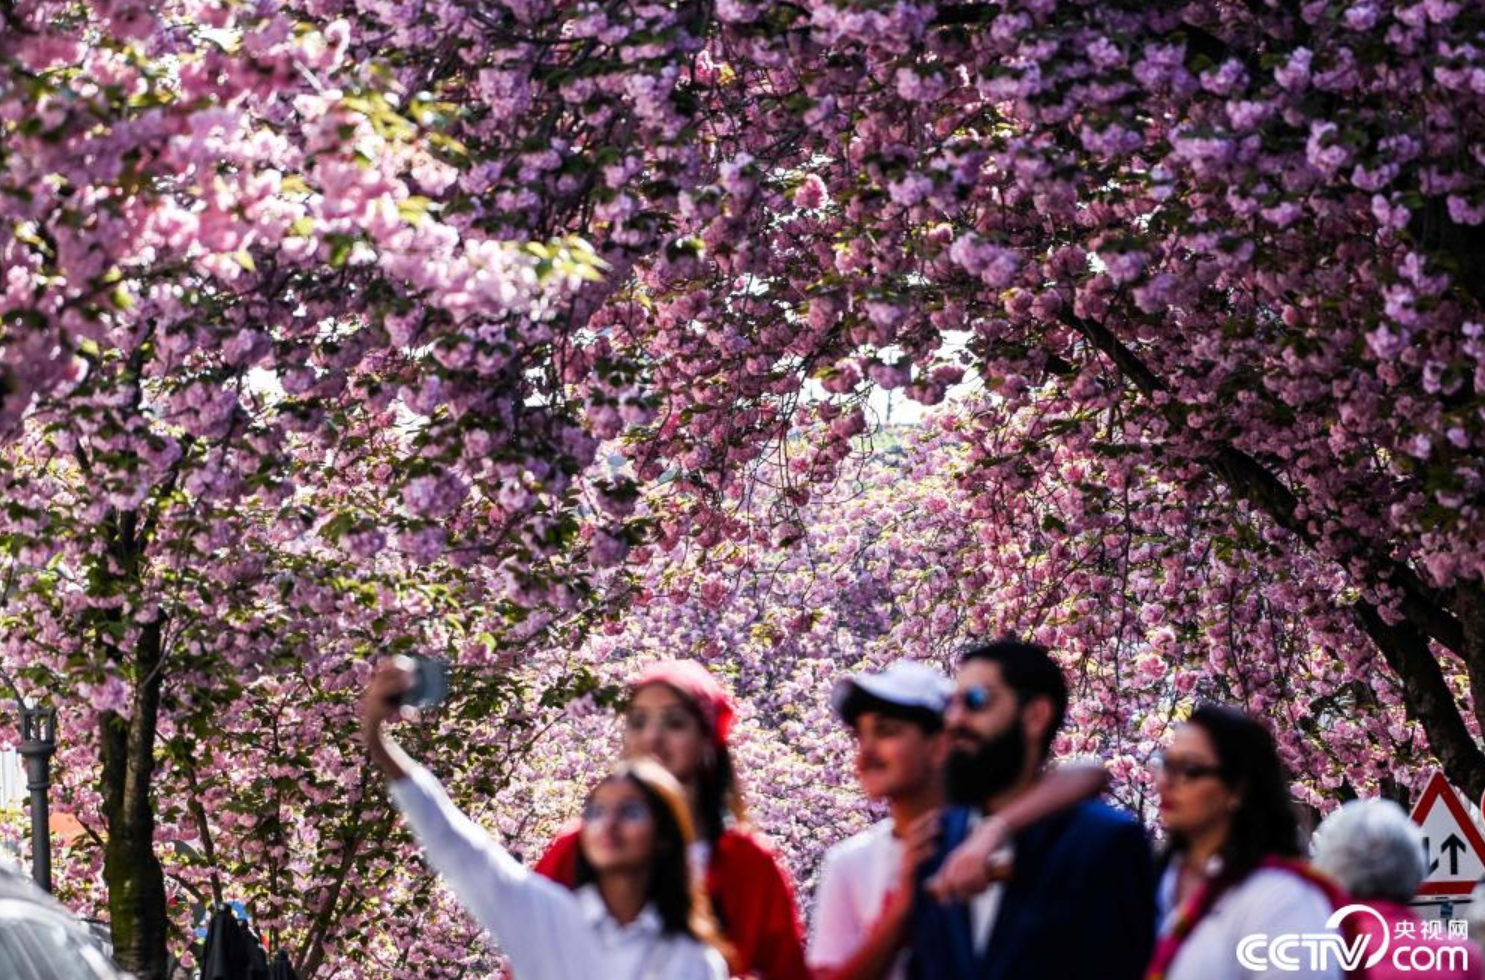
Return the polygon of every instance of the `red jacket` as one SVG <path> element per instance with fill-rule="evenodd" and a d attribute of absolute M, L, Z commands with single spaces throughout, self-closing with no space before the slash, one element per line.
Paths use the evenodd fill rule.
<path fill-rule="evenodd" d="M 706 887 L 722 931 L 735 950 L 735 966 L 741 976 L 752 976 L 762 980 L 810 980 L 804 957 L 803 932 L 790 880 L 774 855 L 750 834 L 728 828 L 711 850 Z M 575 880 L 579 827 L 576 823 L 560 833 L 536 865 L 535 872 L 570 887 Z"/>

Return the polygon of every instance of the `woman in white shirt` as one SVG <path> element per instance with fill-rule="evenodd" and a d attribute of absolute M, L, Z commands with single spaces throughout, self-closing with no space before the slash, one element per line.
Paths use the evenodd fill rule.
<path fill-rule="evenodd" d="M 726 961 L 712 944 L 716 930 L 706 898 L 688 868 L 687 849 L 694 837 L 682 788 L 660 765 L 647 761 L 626 762 L 592 789 L 584 808 L 577 882 L 573 890 L 532 873 L 451 803 L 434 776 L 408 757 L 383 731 L 384 722 L 400 714 L 397 697 L 411 685 L 409 671 L 386 664 L 374 674 L 362 701 L 363 736 L 372 758 L 390 780 L 392 798 L 412 828 L 433 868 L 444 878 L 469 913 L 496 940 L 522 980 L 726 980 Z"/>
<path fill-rule="evenodd" d="M 1300 833 L 1274 740 L 1265 726 L 1233 708 L 1203 704 L 1178 728 L 1156 771 L 1161 817 L 1169 839 L 1169 860 L 1158 886 L 1157 907 L 1160 935 L 1146 980 L 1242 980 L 1269 976 L 1291 980 L 1341 980 L 1342 971 L 1332 956 L 1324 963 L 1310 963 L 1308 949 L 1297 949 L 1297 964 L 1267 962 L 1268 940 L 1289 934 L 1327 933 L 1326 920 L 1345 899 L 1334 885 L 1302 861 Z M 1246 963 L 1238 956 L 1241 943 L 1249 954 Z"/>

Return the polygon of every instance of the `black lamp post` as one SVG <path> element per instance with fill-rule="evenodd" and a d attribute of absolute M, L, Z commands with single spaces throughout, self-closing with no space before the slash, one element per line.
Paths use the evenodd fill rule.
<path fill-rule="evenodd" d="M 0 670 L 0 675 L 10 688 L 15 700 L 21 723 L 21 741 L 17 750 L 25 761 L 27 773 L 27 787 L 31 795 L 30 803 L 32 832 L 32 872 L 34 881 L 49 893 L 52 889 L 49 819 L 50 762 L 56 748 L 56 709 L 29 704 L 8 674 Z"/>
<path fill-rule="evenodd" d="M 50 762 L 56 748 L 56 709 L 28 706 L 21 704 L 22 740 L 18 750 L 26 763 L 28 786 L 31 796 L 32 846 L 32 877 L 40 887 L 50 893 L 52 889 L 49 819 Z"/>

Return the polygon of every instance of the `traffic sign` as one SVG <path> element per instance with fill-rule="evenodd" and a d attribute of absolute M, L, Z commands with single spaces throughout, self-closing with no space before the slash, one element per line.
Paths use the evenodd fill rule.
<path fill-rule="evenodd" d="M 1469 895 L 1485 872 L 1485 840 L 1456 791 L 1439 771 L 1434 771 L 1410 816 L 1422 828 L 1428 873 L 1418 891 L 1418 895 Z"/>

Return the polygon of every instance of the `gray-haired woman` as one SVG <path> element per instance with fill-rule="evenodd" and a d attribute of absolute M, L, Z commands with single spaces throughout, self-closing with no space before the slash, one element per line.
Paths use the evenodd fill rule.
<path fill-rule="evenodd" d="M 1409 904 L 1427 873 L 1422 832 L 1396 803 L 1380 799 L 1347 803 L 1324 820 L 1316 832 L 1313 866 L 1332 877 L 1354 898 L 1379 913 L 1377 917 L 1361 914 L 1353 918 L 1359 934 L 1368 935 L 1367 958 L 1385 947 L 1384 957 L 1366 972 L 1367 980 L 1404 980 L 1425 976 L 1439 980 L 1480 980 L 1482 973 L 1480 950 L 1468 941 L 1428 935 Z"/>

